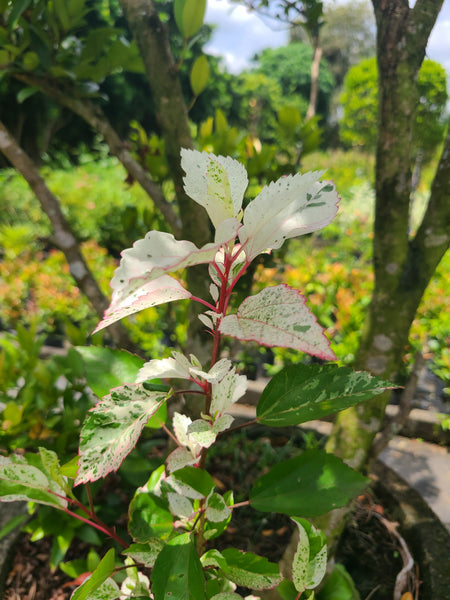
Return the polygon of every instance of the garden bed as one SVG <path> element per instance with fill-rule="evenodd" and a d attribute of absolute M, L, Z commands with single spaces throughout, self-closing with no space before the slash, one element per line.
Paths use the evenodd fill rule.
<path fill-rule="evenodd" d="M 399 530 L 410 548 L 418 567 L 412 571 L 414 578 L 411 589 L 420 586 L 419 600 L 433 600 L 445 598 L 445 586 L 450 578 L 448 559 L 450 552 L 450 535 L 415 491 L 389 469 L 378 464 L 374 471 L 374 484 L 370 492 L 359 498 L 339 545 L 337 560 L 343 563 L 354 579 L 362 600 L 370 596 L 371 600 L 392 600 L 396 577 L 402 566 L 398 541 L 380 520 L 380 514 L 387 522 L 400 521 Z M 210 459 L 210 469 L 219 490 L 236 489 L 235 501 L 246 498 L 253 481 L 270 464 L 300 451 L 306 445 L 321 444 L 314 438 L 297 430 L 263 431 L 258 427 L 229 438 L 224 438 Z M 5 600 L 68 600 L 74 588 L 69 577 L 60 571 L 51 572 L 49 566 L 50 542 L 47 538 L 32 544 L 24 534 L 14 552 L 14 559 L 6 579 Z M 293 529 L 291 520 L 284 515 L 258 513 L 245 507 L 235 512 L 227 532 L 216 541 L 218 548 L 232 546 L 261 554 L 276 562 L 280 559 L 290 539 Z M 87 547 L 84 543 L 74 542 L 65 560 L 87 555 Z"/>

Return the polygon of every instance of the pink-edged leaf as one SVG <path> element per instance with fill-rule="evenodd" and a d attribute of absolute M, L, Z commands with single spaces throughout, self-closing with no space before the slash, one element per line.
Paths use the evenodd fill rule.
<path fill-rule="evenodd" d="M 216 228 L 224 221 L 237 216 L 241 209 L 243 197 L 248 184 L 248 178 L 244 165 L 229 157 L 218 156 L 209 153 L 186 149 L 181 150 L 181 165 L 185 172 L 184 185 L 186 193 L 199 204 L 205 208 L 212 222 Z"/>
<path fill-rule="evenodd" d="M 94 333 L 125 317 L 129 316 L 144 309 L 177 300 L 188 299 L 192 297 L 191 293 L 187 290 L 175 279 L 167 275 L 164 275 L 156 279 L 143 284 L 128 295 L 124 297 L 119 301 L 113 301 L 110 306 L 105 312 L 104 317 L 94 331 Z"/>
<path fill-rule="evenodd" d="M 317 181 L 322 172 L 310 172 L 305 174 L 290 175 L 282 178 L 265 186 L 261 192 L 245 209 L 243 219 L 243 226 L 239 233 L 239 238 L 244 248 L 249 261 L 266 250 L 280 248 L 286 239 L 296 237 L 322 228 L 332 220 L 337 212 L 339 198 L 333 184 L 329 182 L 321 182 Z"/>
<path fill-rule="evenodd" d="M 166 395 L 159 392 L 150 392 L 144 389 L 142 385 L 125 385 L 114 390 L 106 396 L 92 409 L 88 413 L 81 432 L 79 452 L 78 471 L 75 484 L 85 483 L 89 481 L 94 481 L 119 468 L 125 458 L 129 454 L 136 444 L 143 428 L 149 419 L 158 409 L 166 399 Z"/>
<path fill-rule="evenodd" d="M 116 270 L 111 283 L 113 291 L 113 303 L 117 303 L 128 297 L 137 289 L 149 281 L 157 278 L 166 273 L 172 272 L 190 266 L 210 262 L 214 257 L 222 242 L 209 243 L 199 249 L 192 242 L 183 240 L 176 240 L 172 234 L 158 231 L 150 231 L 144 238 L 135 242 L 132 248 L 122 251 L 120 265 Z M 237 233 L 230 233 L 233 238 Z"/>
<path fill-rule="evenodd" d="M 277 346 L 291 348 L 329 360 L 335 360 L 335 356 L 329 347 L 329 343 L 315 317 L 306 306 L 305 299 L 298 291 L 284 284 L 264 289 L 259 293 L 244 300 L 238 309 L 236 314 L 226 316 L 221 321 L 219 329 L 222 334 L 248 341 L 255 341 L 267 346 Z"/>

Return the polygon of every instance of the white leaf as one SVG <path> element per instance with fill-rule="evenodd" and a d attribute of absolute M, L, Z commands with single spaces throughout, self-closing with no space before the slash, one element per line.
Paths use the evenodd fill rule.
<path fill-rule="evenodd" d="M 329 360 L 335 360 L 335 356 L 329 347 L 329 343 L 315 317 L 309 310 L 305 304 L 305 298 L 296 290 L 285 285 L 266 288 L 254 296 L 246 298 L 239 307 L 236 314 L 225 316 L 220 323 L 219 330 L 222 334 L 248 341 L 256 341 L 264 345 L 286 347 L 294 349 Z"/>
<path fill-rule="evenodd" d="M 177 412 L 175 412 L 173 418 L 173 427 L 175 435 L 180 444 L 184 446 L 187 446 L 189 442 L 187 434 L 188 427 L 193 421 L 187 416 Z"/>
<path fill-rule="evenodd" d="M 214 442 L 218 434 L 213 429 L 210 423 L 202 419 L 197 419 L 188 426 L 188 431 L 187 431 L 190 447 L 196 449 L 196 447 L 209 448 Z"/>
<path fill-rule="evenodd" d="M 136 379 L 136 383 L 140 383 L 149 380 L 159 378 L 184 378 L 189 379 L 189 370 L 183 368 L 183 366 L 173 358 L 167 358 L 165 359 L 154 359 L 144 364 L 139 371 Z"/>
<path fill-rule="evenodd" d="M 197 462 L 198 458 L 193 456 L 191 452 L 186 448 L 177 448 L 166 458 L 166 463 L 168 471 L 173 472 L 184 467 L 193 465 Z"/>
<path fill-rule="evenodd" d="M 209 317 L 204 314 L 199 314 L 198 317 L 201 322 L 209 329 L 213 330 L 214 328 L 213 322 L 212 321 Z"/>
<path fill-rule="evenodd" d="M 217 414 L 221 415 L 246 392 L 248 383 L 246 377 L 242 375 L 237 375 L 236 371 L 233 367 L 233 370 L 227 373 L 220 382 L 212 384 L 212 391 L 211 414 L 213 415 Z"/>
<path fill-rule="evenodd" d="M 181 518 L 188 518 L 192 515 L 194 511 L 193 506 L 190 500 L 186 497 L 182 495 L 175 492 L 168 492 L 167 496 L 169 504 L 170 510 L 172 513 L 174 515 Z"/>
<path fill-rule="evenodd" d="M 120 301 L 113 301 L 110 306 L 105 312 L 103 320 L 98 325 L 93 333 L 98 331 L 123 318 L 147 308 L 159 305 L 164 303 L 182 299 L 188 299 L 192 297 L 191 293 L 186 290 L 179 282 L 170 276 L 165 275 L 145 283 L 141 280 L 142 285 L 136 288 L 127 295 L 123 296 Z"/>
<path fill-rule="evenodd" d="M 234 420 L 235 419 L 231 415 L 225 414 L 216 419 L 213 424 L 212 428 L 213 432 L 217 434 L 223 431 L 224 431 L 230 427 Z"/>
<path fill-rule="evenodd" d="M 200 377 L 210 383 L 214 383 L 218 381 L 224 377 L 227 372 L 231 369 L 231 361 L 228 359 L 222 359 L 213 365 L 213 366 L 208 372 L 195 368 L 189 368 L 192 375 Z"/>
<path fill-rule="evenodd" d="M 304 174 L 288 175 L 264 187 L 260 194 L 244 210 L 243 225 L 239 233 L 239 237 L 249 261 L 265 250 L 280 248 L 286 239 L 305 234 L 320 229 L 330 222 L 336 214 L 339 198 L 332 183 L 317 181 L 323 172 L 311 172 Z"/>
<path fill-rule="evenodd" d="M 116 270 L 111 283 L 113 291 L 113 301 L 117 302 L 128 295 L 144 282 L 157 278 L 166 273 L 172 272 L 190 266 L 210 262 L 221 245 L 209 243 L 199 249 L 192 242 L 184 240 L 176 240 L 172 234 L 158 231 L 149 231 L 144 238 L 135 242 L 132 248 L 122 251 L 120 265 Z"/>
<path fill-rule="evenodd" d="M 214 302 L 217 302 L 219 297 L 219 289 L 216 284 L 211 283 L 209 289 L 212 299 L 213 297 Z"/>
<path fill-rule="evenodd" d="M 186 193 L 194 200 L 205 208 L 212 222 L 216 228 L 224 221 L 237 216 L 241 209 L 243 197 L 248 184 L 247 174 L 243 165 L 229 157 L 217 156 L 205 152 L 201 153 L 195 150 L 181 149 L 181 165 L 185 172 L 184 185 Z"/>

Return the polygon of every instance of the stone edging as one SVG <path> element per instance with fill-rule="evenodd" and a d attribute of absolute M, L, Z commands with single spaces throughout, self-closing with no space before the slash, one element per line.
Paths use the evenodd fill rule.
<path fill-rule="evenodd" d="M 13 561 L 14 555 L 14 551 L 19 540 L 23 523 L 19 525 L 0 541 L 0 598 L 3 597 L 7 577 Z M 27 504 L 24 502 L 5 502 L 0 504 L 0 530 L 10 521 L 14 518 L 27 514 Z"/>
<path fill-rule="evenodd" d="M 419 577 L 421 581 L 420 594 L 421 600 L 442 600 L 449 598 L 450 590 L 450 533 L 416 490 L 412 488 L 409 484 L 381 461 L 377 461 L 372 469 L 372 474 L 374 491 L 381 502 L 385 501 L 391 510 L 393 519 L 400 523 L 400 530 L 415 560 L 420 566 Z"/>

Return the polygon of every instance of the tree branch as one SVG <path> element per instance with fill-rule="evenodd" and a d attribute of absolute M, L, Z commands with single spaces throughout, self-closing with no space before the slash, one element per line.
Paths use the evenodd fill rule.
<path fill-rule="evenodd" d="M 87 98 L 80 98 L 69 90 L 64 90 L 55 83 L 31 74 L 17 73 L 14 77 L 30 86 L 39 86 L 42 92 L 77 114 L 103 136 L 110 149 L 111 154 L 117 157 L 129 174 L 138 182 L 161 212 L 176 237 L 181 237 L 181 222 L 174 209 L 165 197 L 160 187 L 150 178 L 148 174 L 131 155 L 103 112 L 100 107 Z"/>
<path fill-rule="evenodd" d="M 98 284 L 88 267 L 81 252 L 78 242 L 62 212 L 58 200 L 49 189 L 37 169 L 34 163 L 20 147 L 5 126 L 0 121 L 0 150 L 27 182 L 35 194 L 43 210 L 50 220 L 54 234 L 53 238 L 56 246 L 63 252 L 69 265 L 70 271 L 77 285 L 90 302 L 100 319 L 109 302 L 100 289 Z M 138 351 L 137 347 L 132 343 L 125 328 L 121 324 L 110 328 L 111 335 L 117 344 L 134 352 Z"/>

